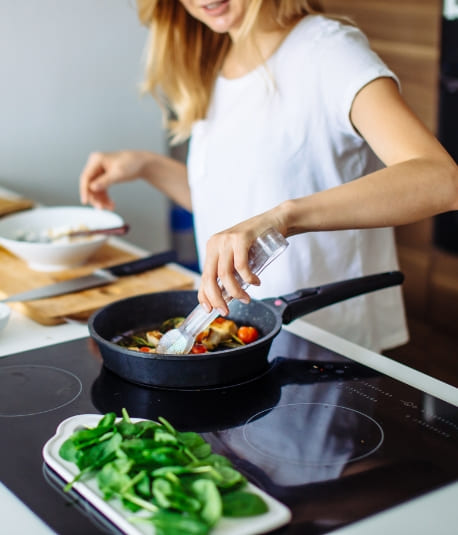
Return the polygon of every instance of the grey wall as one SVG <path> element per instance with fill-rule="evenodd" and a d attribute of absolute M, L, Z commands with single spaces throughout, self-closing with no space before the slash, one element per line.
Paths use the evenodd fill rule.
<path fill-rule="evenodd" d="M 167 146 L 158 108 L 151 96 L 140 96 L 139 85 L 142 77 L 144 49 L 148 32 L 138 21 L 133 0 L 0 0 L 0 185 L 48 205 L 79 204 L 78 177 L 91 151 L 135 148 L 166 152 Z M 131 184 L 117 186 L 113 191 L 117 211 L 132 225 L 129 240 L 154 252 L 168 247 L 170 243 L 168 227 L 168 200 L 141 180 Z"/>

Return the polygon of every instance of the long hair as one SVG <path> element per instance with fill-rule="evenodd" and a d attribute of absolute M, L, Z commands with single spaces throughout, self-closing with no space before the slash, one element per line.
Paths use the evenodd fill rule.
<path fill-rule="evenodd" d="M 138 15 L 140 22 L 151 29 L 146 54 L 146 72 L 142 88 L 143 92 L 150 92 L 157 100 L 163 111 L 164 125 L 170 133 L 172 145 L 189 138 L 193 122 L 205 118 L 214 84 L 231 44 L 230 35 L 217 33 L 189 15 L 179 0 L 137 0 Z M 303 16 L 324 12 L 319 0 L 252 0 L 249 7 L 240 32 L 241 38 L 248 37 L 255 23 L 261 8 L 269 9 L 276 23 L 284 29 L 292 28 Z"/>

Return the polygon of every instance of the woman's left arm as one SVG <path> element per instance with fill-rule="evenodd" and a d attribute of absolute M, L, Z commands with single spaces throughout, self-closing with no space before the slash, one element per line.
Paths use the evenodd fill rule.
<path fill-rule="evenodd" d="M 216 277 L 220 278 L 227 291 L 238 299 L 249 299 L 248 294 L 241 289 L 233 275 L 234 267 L 246 282 L 255 284 L 260 282 L 249 270 L 247 260 L 248 248 L 256 237 L 270 227 L 274 227 L 286 237 L 306 232 L 397 226 L 414 222 L 441 213 L 458 209 L 458 166 L 438 141 L 407 106 L 400 94 L 396 84 L 391 78 L 378 78 L 363 87 L 355 97 L 350 114 L 351 122 L 386 167 L 345 184 L 304 197 L 286 201 L 274 208 L 213 236 L 209 240 L 199 296 L 201 303 L 210 308 L 215 307 L 226 313 L 227 309 L 216 282 Z"/>
<path fill-rule="evenodd" d="M 458 169 L 457 165 L 435 137 L 414 114 L 404 101 L 395 82 L 390 78 L 379 78 L 365 86 L 355 97 L 350 114 L 351 122 L 387 168 L 367 176 L 374 181 L 380 189 L 377 203 L 384 199 L 383 191 L 387 188 L 387 216 L 390 220 L 389 225 L 408 223 L 446 211 L 458 209 Z M 401 194 L 400 204 L 392 203 L 397 193 Z"/>
<path fill-rule="evenodd" d="M 458 209 L 458 166 L 434 136 L 415 115 L 405 103 L 394 81 L 389 78 L 379 78 L 363 87 L 354 99 L 350 115 L 354 127 L 367 142 L 386 167 L 345 184 L 299 199 L 288 201 L 272 211 L 281 213 L 287 235 L 320 230 L 336 230 L 396 226 L 411 223 L 443 212 Z"/>

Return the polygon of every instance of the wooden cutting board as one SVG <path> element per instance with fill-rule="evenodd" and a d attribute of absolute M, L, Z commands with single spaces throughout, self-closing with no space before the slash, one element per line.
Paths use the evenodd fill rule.
<path fill-rule="evenodd" d="M 11 303 L 10 306 L 43 325 L 53 325 L 64 323 L 67 318 L 85 321 L 96 310 L 114 301 L 131 296 L 146 293 L 173 290 L 192 289 L 194 284 L 193 278 L 168 266 L 164 266 L 140 274 L 121 277 L 113 283 L 100 287 L 54 297 L 20 303 Z M 55 272 L 42 272 L 31 270 L 26 264 L 0 246 L 0 296 L 3 297 L 31 289 L 91 273 L 96 269 L 134 260 L 137 256 L 106 243 L 89 261 L 82 266 L 70 270 Z"/>
<path fill-rule="evenodd" d="M 35 205 L 34 201 L 24 198 L 6 198 L 0 197 L 0 216 L 8 215 L 9 214 L 31 208 Z"/>

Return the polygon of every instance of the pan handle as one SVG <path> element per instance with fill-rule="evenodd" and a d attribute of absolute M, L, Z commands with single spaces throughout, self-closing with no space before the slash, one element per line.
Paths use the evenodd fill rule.
<path fill-rule="evenodd" d="M 335 282 L 316 287 L 301 289 L 289 294 L 274 298 L 263 300 L 280 311 L 283 324 L 288 324 L 294 320 L 304 315 L 333 304 L 354 297 L 377 290 L 386 288 L 402 284 L 405 276 L 399 271 L 392 271 Z"/>

